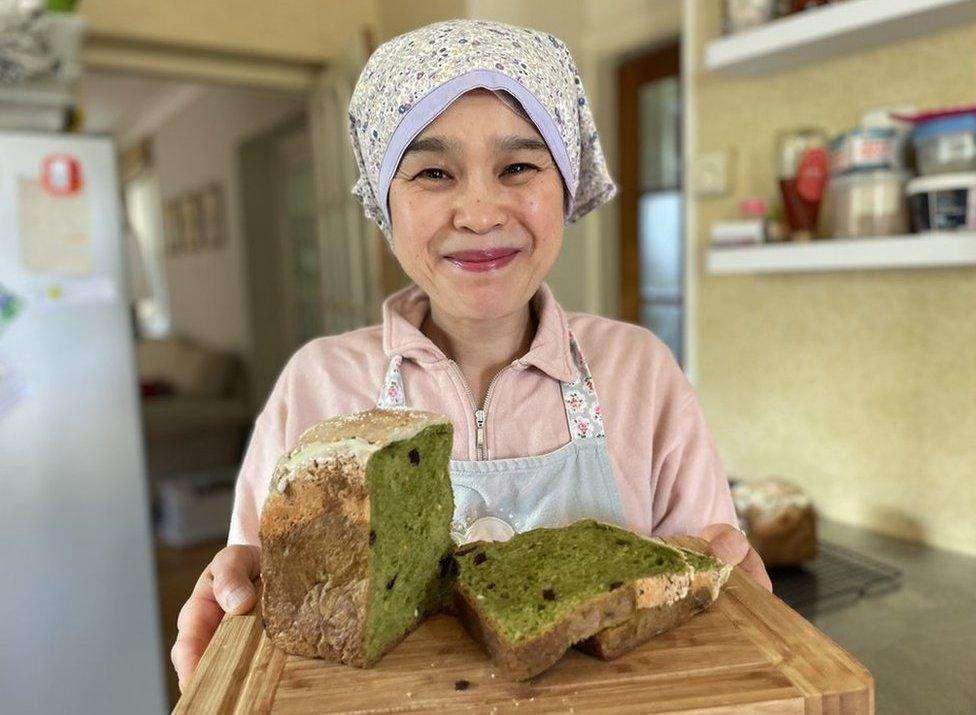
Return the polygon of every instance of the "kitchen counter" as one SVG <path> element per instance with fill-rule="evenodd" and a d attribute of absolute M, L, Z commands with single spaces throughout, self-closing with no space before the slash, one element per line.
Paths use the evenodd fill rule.
<path fill-rule="evenodd" d="M 865 665 L 875 677 L 877 712 L 886 714 L 947 713 L 976 713 L 976 558 L 969 557 L 879 535 L 869 531 L 822 519 L 818 537 L 869 556 L 903 571 L 900 589 L 882 595 L 865 598 L 854 604 L 820 612 L 805 612 L 807 618 Z"/>

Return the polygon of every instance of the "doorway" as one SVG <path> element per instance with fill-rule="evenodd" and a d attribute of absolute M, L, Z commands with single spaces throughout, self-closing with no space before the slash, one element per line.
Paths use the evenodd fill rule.
<path fill-rule="evenodd" d="M 254 404 L 262 403 L 288 358 L 304 343 L 322 333 L 321 259 L 316 233 L 312 157 L 307 115 L 303 112 L 242 143 L 239 149 L 239 159 L 246 252 L 247 287 L 252 337 L 252 377 L 251 394 Z"/>
<path fill-rule="evenodd" d="M 626 61 L 618 69 L 620 176 L 620 313 L 622 318 L 645 326 L 667 344 L 678 363 L 684 367 L 685 352 L 684 333 L 685 309 L 682 172 L 680 44 L 674 43 Z"/>

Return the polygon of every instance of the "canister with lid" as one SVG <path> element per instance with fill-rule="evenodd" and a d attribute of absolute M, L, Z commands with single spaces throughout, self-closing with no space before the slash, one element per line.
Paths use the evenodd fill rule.
<path fill-rule="evenodd" d="M 967 172 L 918 177 L 910 182 L 906 188 L 914 230 L 922 232 L 927 231 L 941 231 L 976 230 L 976 172 Z"/>

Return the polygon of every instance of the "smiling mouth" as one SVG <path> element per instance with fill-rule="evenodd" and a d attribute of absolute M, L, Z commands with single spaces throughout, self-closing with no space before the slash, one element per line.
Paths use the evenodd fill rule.
<path fill-rule="evenodd" d="M 481 272 L 496 270 L 508 264 L 521 252 L 517 249 L 509 248 L 499 248 L 497 249 L 458 251 L 445 255 L 444 258 L 463 270 Z"/>

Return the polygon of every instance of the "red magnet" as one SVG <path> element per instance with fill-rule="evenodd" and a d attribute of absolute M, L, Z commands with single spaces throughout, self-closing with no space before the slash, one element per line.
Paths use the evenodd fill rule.
<path fill-rule="evenodd" d="M 80 190 L 83 184 L 81 165 L 75 157 L 64 154 L 53 154 L 45 158 L 42 163 L 42 185 L 48 193 L 59 196 L 70 195 Z"/>

